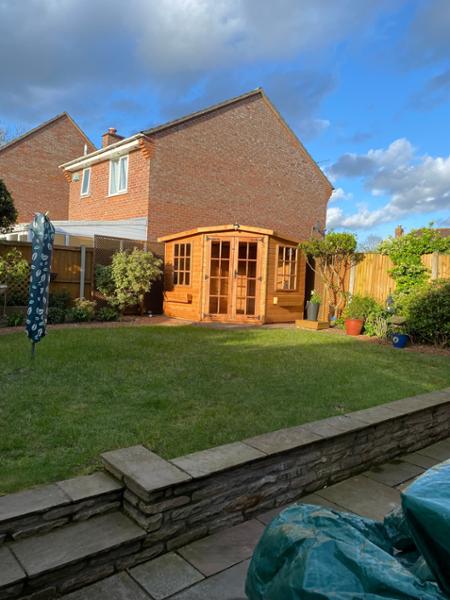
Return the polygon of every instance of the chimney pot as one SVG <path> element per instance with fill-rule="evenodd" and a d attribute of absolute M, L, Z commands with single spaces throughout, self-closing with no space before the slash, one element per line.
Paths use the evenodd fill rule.
<path fill-rule="evenodd" d="M 110 145 L 123 139 L 124 139 L 123 136 L 118 135 L 117 133 L 117 129 L 113 127 L 109 127 L 111 128 L 108 128 L 107 132 L 103 134 L 102 139 L 102 147 L 106 147 Z"/>
<path fill-rule="evenodd" d="M 108 133 L 111 135 L 115 135 L 117 133 L 117 129 L 113 127 L 111 127 L 108 129 Z"/>
<path fill-rule="evenodd" d="M 402 237 L 404 233 L 404 230 L 402 226 L 400 225 L 398 225 L 395 230 L 395 237 L 398 238 Z"/>

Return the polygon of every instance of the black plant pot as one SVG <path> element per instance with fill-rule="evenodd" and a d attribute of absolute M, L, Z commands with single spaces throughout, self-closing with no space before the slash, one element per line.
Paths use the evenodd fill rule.
<path fill-rule="evenodd" d="M 307 320 L 313 321 L 317 321 L 318 319 L 318 315 L 320 307 L 320 304 L 314 303 L 307 301 L 306 305 L 307 311 Z"/>

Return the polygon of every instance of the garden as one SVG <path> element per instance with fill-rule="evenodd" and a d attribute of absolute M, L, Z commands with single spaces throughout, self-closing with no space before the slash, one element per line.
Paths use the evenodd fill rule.
<path fill-rule="evenodd" d="M 83 328 L 50 330 L 32 361 L 28 341 L 22 331 L 0 336 L 0 419 L 2 426 L 0 441 L 0 492 L 5 493 L 93 471 L 99 466 L 99 454 L 103 451 L 141 443 L 167 458 L 225 443 L 273 430 L 373 406 L 398 399 L 450 386 L 450 371 L 447 357 L 397 351 L 387 346 L 357 342 L 353 337 L 288 329 L 259 328 L 222 330 L 192 327 L 128 327 L 99 329 Z"/>

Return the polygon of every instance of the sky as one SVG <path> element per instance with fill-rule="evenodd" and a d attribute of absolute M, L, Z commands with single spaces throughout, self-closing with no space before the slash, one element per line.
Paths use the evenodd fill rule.
<path fill-rule="evenodd" d="M 433 222 L 437 226 L 450 226 L 450 0 L 126 0 L 0 0 L 0 126 L 13 136 L 67 110 L 97 146 L 106 128 L 115 126 L 120 134 L 128 135 L 261 86 L 336 188 L 328 206 L 327 229 L 355 231 L 361 244 L 369 246 L 392 233 L 399 223 L 407 230 Z"/>

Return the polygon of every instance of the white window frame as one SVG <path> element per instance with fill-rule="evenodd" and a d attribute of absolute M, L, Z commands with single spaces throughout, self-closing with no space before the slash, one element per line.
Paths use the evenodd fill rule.
<path fill-rule="evenodd" d="M 109 175 L 109 186 L 108 188 L 109 196 L 113 196 L 125 193 L 127 192 L 128 184 L 128 166 L 129 162 L 128 158 L 128 154 L 110 160 Z M 121 163 L 126 159 L 126 172 L 125 170 L 126 178 L 126 184 L 124 188 L 119 188 L 120 182 Z M 113 163 L 117 163 L 117 187 L 116 191 L 112 192 L 111 190 L 112 178 L 113 166 L 112 168 Z"/>
<path fill-rule="evenodd" d="M 90 188 L 91 172 L 91 168 L 89 167 L 84 169 L 83 168 L 82 174 L 80 191 L 80 195 L 81 197 L 85 197 L 90 195 Z M 83 192 L 84 183 L 85 179 L 86 173 L 89 173 L 89 176 L 87 190 L 86 192 Z"/>

